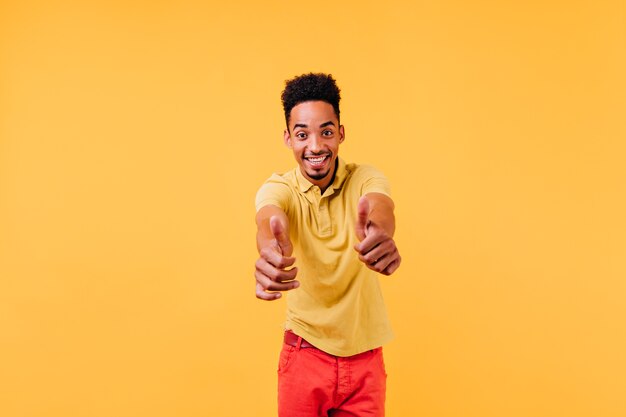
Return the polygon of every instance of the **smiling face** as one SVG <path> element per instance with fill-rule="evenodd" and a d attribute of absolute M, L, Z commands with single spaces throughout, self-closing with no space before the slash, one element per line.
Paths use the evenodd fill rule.
<path fill-rule="evenodd" d="M 334 176 L 339 145 L 344 139 L 344 127 L 340 125 L 332 105 L 323 101 L 307 101 L 298 104 L 291 109 L 289 121 L 289 128 L 284 131 L 284 140 L 286 144 L 293 152 L 295 158 L 299 165 L 301 173 L 313 184 L 318 186 L 322 192 L 328 187 Z"/>

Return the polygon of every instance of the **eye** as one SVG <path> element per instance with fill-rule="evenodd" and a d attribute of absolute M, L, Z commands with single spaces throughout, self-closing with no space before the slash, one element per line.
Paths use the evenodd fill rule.
<path fill-rule="evenodd" d="M 301 131 L 299 132 L 297 132 L 295 136 L 297 137 L 295 138 L 301 139 L 305 139 L 306 137 L 306 133 Z"/>
<path fill-rule="evenodd" d="M 333 135 L 333 131 L 331 130 L 325 130 L 322 132 L 323 136 L 331 136 Z"/>

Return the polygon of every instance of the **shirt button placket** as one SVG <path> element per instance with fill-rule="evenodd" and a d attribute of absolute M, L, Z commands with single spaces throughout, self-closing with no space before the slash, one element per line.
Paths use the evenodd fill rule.
<path fill-rule="evenodd" d="M 331 233 L 331 223 L 330 216 L 328 208 L 328 198 L 321 198 L 319 205 L 319 214 L 321 229 L 321 234 L 327 235 Z"/>

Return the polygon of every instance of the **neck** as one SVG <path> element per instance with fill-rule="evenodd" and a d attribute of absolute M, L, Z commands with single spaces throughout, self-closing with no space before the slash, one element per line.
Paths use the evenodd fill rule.
<path fill-rule="evenodd" d="M 329 179 L 325 179 L 320 183 L 314 184 L 318 186 L 320 189 L 322 195 L 328 187 L 332 184 L 335 178 L 338 166 L 339 161 L 338 156 L 335 160 L 334 166 L 332 169 L 332 174 L 327 178 Z"/>

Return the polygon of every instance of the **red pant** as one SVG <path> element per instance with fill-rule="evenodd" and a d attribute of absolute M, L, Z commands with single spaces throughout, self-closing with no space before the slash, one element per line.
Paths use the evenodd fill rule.
<path fill-rule="evenodd" d="M 386 375 L 381 347 L 349 357 L 339 357 L 331 355 L 313 347 L 303 348 L 284 344 L 280 355 L 278 373 L 278 417 L 359 417 L 363 416 L 376 417 L 384 417 L 384 409 L 386 386 Z"/>

